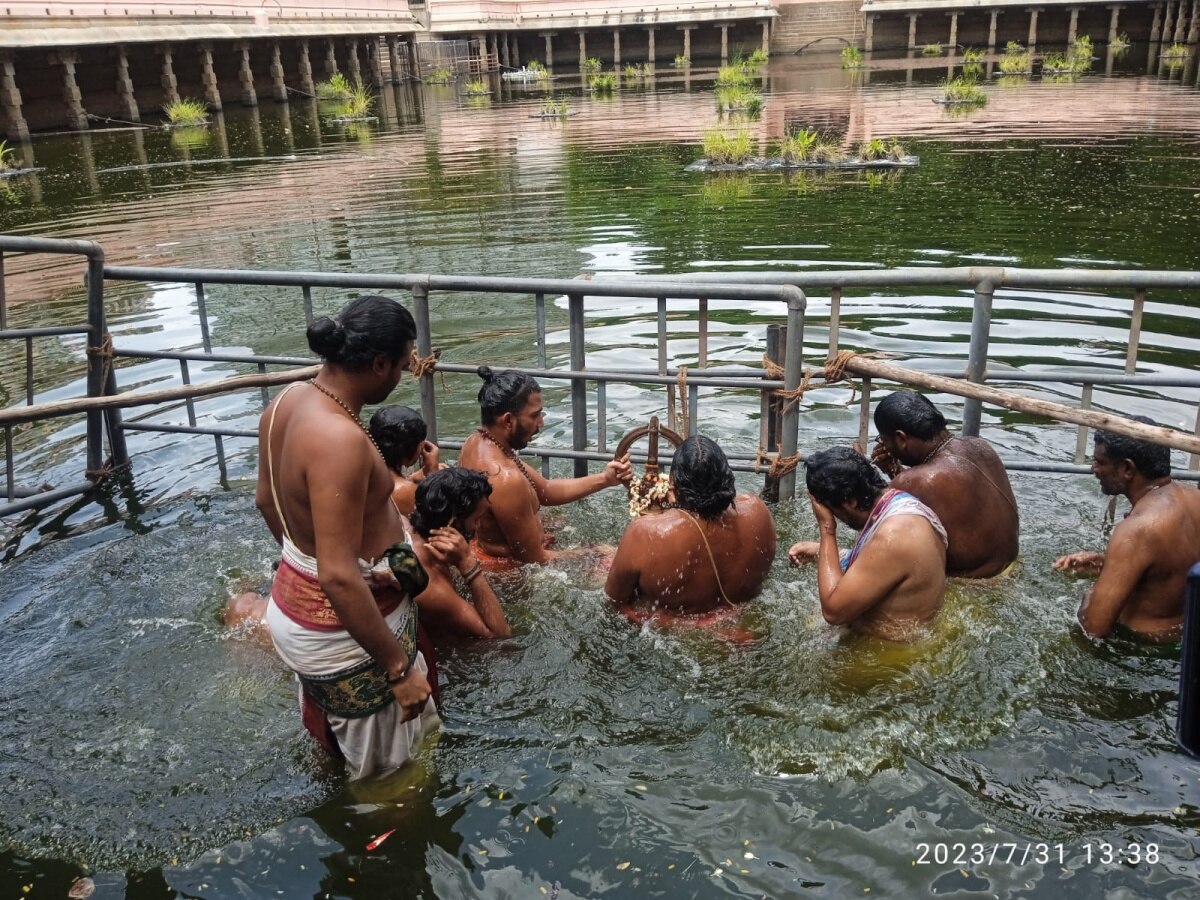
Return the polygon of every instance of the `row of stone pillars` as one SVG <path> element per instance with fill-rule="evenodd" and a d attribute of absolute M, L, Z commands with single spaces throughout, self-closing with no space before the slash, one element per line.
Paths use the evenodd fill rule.
<path fill-rule="evenodd" d="M 13 53 L 0 51 L 0 104 L 6 116 L 10 137 L 23 140 L 29 138 Z M 77 130 L 87 130 L 89 118 L 84 106 L 76 72 L 79 61 L 79 50 L 65 49 L 51 54 L 50 62 L 60 66 L 67 126 Z M 124 46 L 117 46 L 116 88 L 123 116 L 129 123 L 141 123 L 140 111 L 129 69 L 128 53 Z M 222 110 L 224 104 L 213 62 L 213 44 L 205 42 L 199 45 L 202 90 L 206 104 L 213 110 Z M 250 50 L 259 49 L 248 40 L 233 45 L 240 55 L 238 76 L 241 104 L 254 107 L 258 102 Z M 164 105 L 179 101 L 178 81 L 174 71 L 176 45 L 164 44 L 155 49 L 161 57 L 161 83 Z M 272 82 L 271 95 L 276 101 L 287 101 L 288 93 L 279 40 L 270 45 L 269 70 Z M 299 92 L 310 96 L 316 94 L 308 39 L 299 39 L 300 54 L 298 68 Z M 370 40 L 363 44 L 372 82 L 378 86 L 385 82 L 379 40 Z M 397 84 L 405 78 L 401 57 L 401 37 L 384 37 L 392 81 Z M 363 81 L 363 66 L 359 56 L 360 41 L 350 42 L 346 56 L 346 71 L 352 81 Z M 324 38 L 324 68 L 327 78 L 339 72 L 336 39 Z M 411 69 L 407 77 L 418 78 L 414 41 L 409 37 L 407 53 Z"/>
<path fill-rule="evenodd" d="M 516 35 L 511 33 L 495 33 L 490 36 L 483 34 L 477 35 L 482 51 L 491 55 L 505 68 L 516 68 L 521 65 L 518 55 Z M 683 57 L 690 62 L 691 58 L 692 31 L 699 29 L 699 24 L 675 26 L 683 35 Z M 656 63 L 656 27 L 645 27 L 648 40 L 647 62 L 652 68 Z M 537 32 L 545 41 L 545 66 L 553 68 L 553 39 L 559 32 Z M 620 29 L 613 29 L 612 34 L 613 66 L 620 66 L 622 61 Z M 581 68 L 588 57 L 587 48 L 587 31 L 578 31 L 579 61 Z M 728 24 L 718 25 L 721 35 L 721 62 L 728 61 Z M 761 24 L 761 45 L 763 52 L 769 52 L 770 40 L 770 20 L 763 20 Z M 593 31 L 592 36 L 598 36 L 598 32 Z"/>
<path fill-rule="evenodd" d="M 1155 5 L 1150 42 L 1170 40 L 1195 44 L 1200 40 L 1200 0 L 1168 0 L 1164 22 L 1162 4 Z M 1038 37 L 1038 18 L 1043 8 L 1028 8 L 1029 24 L 1027 44 L 1030 49 L 1036 48 Z M 1108 6 L 1110 17 L 1107 42 L 1112 43 L 1118 35 L 1119 18 L 1123 5 Z M 999 10 L 991 10 L 987 46 L 989 52 L 995 52 L 998 17 L 1003 13 Z M 867 14 L 863 48 L 867 51 L 873 51 L 874 27 L 878 14 Z M 908 13 L 909 25 L 907 48 L 912 51 L 917 48 L 916 36 L 918 19 L 922 13 Z M 952 47 L 957 45 L 958 21 L 961 11 L 944 13 L 950 18 L 948 43 Z M 1068 41 L 1074 41 L 1077 35 L 1080 7 L 1069 7 L 1070 14 Z M 1190 25 L 1186 14 L 1189 2 L 1191 6 Z"/>

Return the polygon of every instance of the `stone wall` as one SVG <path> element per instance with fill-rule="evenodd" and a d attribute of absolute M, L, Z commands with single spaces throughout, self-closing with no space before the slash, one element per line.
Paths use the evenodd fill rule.
<path fill-rule="evenodd" d="M 861 45 L 864 31 L 861 3 L 856 0 L 836 0 L 832 2 L 819 2 L 815 0 L 777 0 L 778 17 L 772 26 L 771 51 L 776 54 L 793 53 L 803 47 L 812 52 L 838 51 L 848 43 Z"/>

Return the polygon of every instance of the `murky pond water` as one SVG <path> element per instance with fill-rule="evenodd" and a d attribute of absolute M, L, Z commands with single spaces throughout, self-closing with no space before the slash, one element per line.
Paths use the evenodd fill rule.
<path fill-rule="evenodd" d="M 1058 553 L 1101 546 L 1102 499 L 1090 478 L 1013 476 L 1023 515 L 1021 575 L 1008 585 L 954 585 L 936 634 L 907 649 L 847 637 L 821 623 L 813 575 L 778 564 L 765 594 L 741 616 L 742 640 L 700 630 L 641 631 L 608 609 L 597 584 L 583 571 L 539 571 L 504 590 L 516 637 L 493 645 L 445 645 L 447 727 L 416 768 L 385 784 L 348 790 L 300 731 L 290 679 L 266 649 L 219 626 L 218 609 L 234 585 L 266 579 L 273 548 L 253 509 L 251 442 L 227 440 L 228 479 L 219 481 L 210 439 L 134 434 L 135 485 L 116 489 L 103 507 L 82 503 L 4 523 L 0 706 L 0 890 L 11 896 L 62 896 L 80 872 L 92 873 L 100 897 L 683 896 L 1191 896 L 1197 875 L 1200 768 L 1173 747 L 1178 649 L 1086 641 L 1072 624 L 1081 585 L 1047 571 Z M 890 177 L 685 174 L 701 133 L 716 123 L 711 74 L 665 72 L 606 101 L 581 97 L 577 82 L 561 82 L 580 114 L 558 124 L 530 118 L 543 94 L 510 87 L 475 105 L 448 88 L 386 91 L 380 124 L 352 132 L 324 123 L 308 105 L 231 112 L 204 138 L 120 131 L 35 142 L 38 180 L 13 182 L 0 210 L 0 231 L 95 237 L 116 263 L 565 276 L 599 274 L 966 264 L 1200 268 L 1200 101 L 1194 71 L 1146 70 L 1145 48 L 1135 48 L 1110 77 L 991 86 L 987 108 L 952 117 L 930 102 L 945 66 L 898 61 L 865 77 L 802 58 L 772 63 L 760 138 L 803 124 L 905 140 L 923 164 Z M 1129 301 L 1072 292 L 1000 291 L 993 326 L 993 365 L 1122 367 Z M 931 363 L 963 355 L 971 298 L 959 290 L 850 292 L 843 310 L 843 342 Z M 452 361 L 533 362 L 531 298 L 434 297 L 435 341 Z M 217 348 L 301 354 L 303 312 L 298 291 L 214 287 L 207 298 Z M 118 346 L 171 350 L 201 345 L 191 288 L 110 284 L 110 318 Z M 29 258 L 9 260 L 11 324 L 72 322 L 81 309 L 76 267 Z M 655 358 L 654 310 L 643 302 L 589 303 L 589 364 L 646 366 Z M 1152 294 L 1139 371 L 1172 374 L 1194 369 L 1194 296 Z M 756 364 L 777 308 L 714 303 L 711 362 Z M 1075 431 L 985 409 L 985 432 L 1006 455 L 1070 461 Z M 79 425 L 20 430 L 17 462 L 52 481 L 79 477 Z M 756 397 L 723 391 L 702 396 L 703 429 L 738 451 L 757 446 Z M 616 539 L 626 518 L 621 496 L 609 491 L 552 517 L 564 541 Z M 1097 403 L 1193 428 L 1196 390 L 1097 390 Z M 803 446 L 843 441 L 858 430 L 846 388 L 804 398 Z M 39 343 L 38 399 L 78 394 L 83 361 L 77 342 Z M 611 387 L 610 439 L 664 408 L 661 391 Z M 442 433 L 461 436 L 476 418 L 471 378 L 449 377 L 438 395 Z M 252 428 L 256 397 L 201 401 L 197 413 Z M 122 364 L 121 386 L 174 383 L 175 363 Z M 569 443 L 568 398 L 549 384 L 546 442 Z M 0 347 L 0 400 L 22 396 L 23 356 Z M 814 533 L 803 502 L 777 508 L 782 544 Z M 672 362 L 695 364 L 692 312 L 673 320 Z M 551 364 L 566 364 L 565 309 L 551 309 Z M 820 352 L 828 298 L 811 297 L 808 344 Z M 1032 393 L 1075 402 L 1078 390 L 1047 383 Z M 335 308 L 345 292 L 316 292 L 318 308 Z M 191 369 L 194 381 L 228 372 L 216 363 Z M 398 830 L 375 852 L 365 845 L 393 827 Z M 182 407 L 155 420 L 187 421 Z"/>

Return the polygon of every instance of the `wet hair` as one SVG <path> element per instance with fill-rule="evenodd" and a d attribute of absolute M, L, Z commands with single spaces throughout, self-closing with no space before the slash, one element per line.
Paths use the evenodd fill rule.
<path fill-rule="evenodd" d="M 867 458 L 849 447 L 835 447 L 814 453 L 805 460 L 807 486 L 810 493 L 820 504 L 831 507 L 850 502 L 861 509 L 870 509 L 886 486 L 883 477 Z"/>
<path fill-rule="evenodd" d="M 506 413 L 518 414 L 526 404 L 530 395 L 542 392 L 539 383 L 530 376 L 511 370 L 495 372 L 488 366 L 480 366 L 476 372 L 484 382 L 477 396 L 481 412 L 481 424 L 490 426 L 501 416 Z"/>
<path fill-rule="evenodd" d="M 402 359 L 416 335 L 415 321 L 410 313 L 397 301 L 378 295 L 362 295 L 351 301 L 332 317 L 323 316 L 313 320 L 306 332 L 308 343 L 313 352 L 328 362 L 353 372 L 363 371 L 370 367 L 376 357 L 381 355 L 393 362 Z"/>
<path fill-rule="evenodd" d="M 478 504 L 492 493 L 492 487 L 484 473 L 467 468 L 457 467 L 437 471 L 429 475 L 418 484 L 415 497 L 415 508 L 410 520 L 414 530 L 427 540 L 434 529 L 448 526 L 454 520 L 462 532 L 462 522 L 473 513 Z"/>
<path fill-rule="evenodd" d="M 877 406 L 874 413 L 874 420 L 878 433 L 892 435 L 901 430 L 912 437 L 923 440 L 931 439 L 947 428 L 945 417 L 924 395 L 913 391 L 902 390 L 890 394 L 882 399 Z"/>
<path fill-rule="evenodd" d="M 389 469 L 398 473 L 402 466 L 412 459 L 417 450 L 425 440 L 428 432 L 426 424 L 419 414 L 410 407 L 401 405 L 389 405 L 378 409 L 369 420 L 369 433 L 378 446 Z"/>
<path fill-rule="evenodd" d="M 1171 470 L 1170 447 L 1106 430 L 1099 430 L 1095 432 L 1094 440 L 1096 445 L 1103 446 L 1107 455 L 1115 461 L 1128 460 L 1132 462 L 1140 474 L 1149 479 L 1154 479 L 1170 476 Z M 1144 416 L 1134 416 L 1131 421 L 1149 425 L 1158 425 L 1151 419 Z"/>
<path fill-rule="evenodd" d="M 701 435 L 695 435 L 684 440 L 673 456 L 671 471 L 671 479 L 674 489 L 676 506 L 694 512 L 706 519 L 716 518 L 732 504 L 736 495 L 734 476 L 724 452 L 712 439 Z"/>

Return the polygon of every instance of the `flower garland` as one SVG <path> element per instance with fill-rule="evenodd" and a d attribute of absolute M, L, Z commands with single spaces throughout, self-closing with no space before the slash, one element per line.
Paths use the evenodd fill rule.
<path fill-rule="evenodd" d="M 631 518 L 636 518 L 648 512 L 653 508 L 660 509 L 667 504 L 670 491 L 670 482 L 668 476 L 662 474 L 654 475 L 647 473 L 639 478 L 635 477 L 629 484 L 629 512 Z"/>

